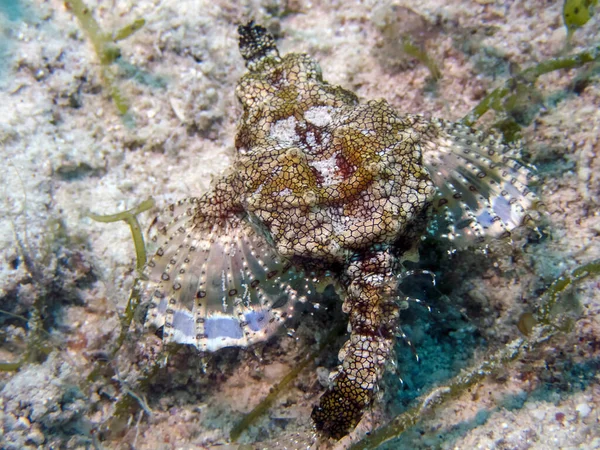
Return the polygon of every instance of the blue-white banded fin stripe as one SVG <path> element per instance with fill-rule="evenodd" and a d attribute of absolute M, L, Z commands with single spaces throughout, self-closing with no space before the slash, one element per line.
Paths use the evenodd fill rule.
<path fill-rule="evenodd" d="M 145 326 L 153 329 L 162 328 L 164 343 L 174 342 L 193 345 L 204 351 L 211 351 L 230 346 L 245 347 L 267 339 L 275 333 L 281 323 L 293 314 L 296 302 L 304 300 L 313 290 L 306 277 L 285 259 L 280 257 L 263 232 L 243 216 L 213 219 L 202 216 L 202 200 L 188 199 L 169 208 L 169 224 L 160 230 L 163 241 L 143 273 L 148 278 L 141 299 L 149 304 Z"/>
<path fill-rule="evenodd" d="M 509 236 L 512 230 L 530 221 L 540 203 L 538 197 L 527 187 L 536 180 L 534 174 L 524 166 L 516 162 L 516 149 L 506 146 L 494 136 L 481 133 L 461 124 L 432 119 L 423 122 L 423 135 L 421 143 L 423 163 L 438 190 L 433 202 L 433 218 L 429 225 L 430 232 L 449 239 L 459 249 L 483 242 L 488 238 L 501 238 Z"/>

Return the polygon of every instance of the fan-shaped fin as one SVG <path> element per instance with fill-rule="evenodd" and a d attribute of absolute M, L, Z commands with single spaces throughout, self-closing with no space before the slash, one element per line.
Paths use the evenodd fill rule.
<path fill-rule="evenodd" d="M 540 203 L 536 195 L 529 190 L 529 184 L 537 179 L 528 169 L 515 161 L 516 150 L 501 143 L 496 137 L 476 131 L 464 125 L 432 119 L 425 128 L 421 141 L 423 162 L 439 191 L 433 202 L 434 218 L 429 227 L 430 232 L 439 234 L 452 240 L 456 247 L 463 248 L 475 243 L 484 241 L 486 237 L 499 238 L 508 236 L 513 229 L 530 221 Z"/>
<path fill-rule="evenodd" d="M 164 241 L 148 264 L 144 273 L 147 278 L 142 300 L 150 303 L 145 326 L 156 328 L 163 327 L 163 341 L 193 344 L 201 350 L 213 351 L 226 346 L 246 346 L 269 338 L 277 329 L 279 324 L 293 313 L 295 302 L 304 300 L 311 291 L 308 280 L 286 260 L 280 257 L 261 230 L 247 219 L 239 215 L 223 218 L 208 217 L 202 209 L 210 210 L 210 206 L 197 199 L 188 199 L 168 209 L 173 213 L 170 223 L 160 229 Z"/>

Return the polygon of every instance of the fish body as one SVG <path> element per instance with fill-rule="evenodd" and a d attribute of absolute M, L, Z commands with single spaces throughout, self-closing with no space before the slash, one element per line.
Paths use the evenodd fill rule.
<path fill-rule="evenodd" d="M 528 188 L 533 175 L 512 158 L 512 151 L 498 140 L 459 124 L 398 113 L 384 100 L 361 103 L 354 93 L 324 81 L 318 64 L 306 54 L 279 55 L 274 38 L 262 27 L 252 23 L 239 27 L 241 53 L 248 69 L 235 90 L 243 110 L 235 141 L 236 157 L 234 164 L 203 197 L 187 199 L 169 207 L 162 218 L 165 224 L 154 239 L 160 246 L 146 267 L 142 298 L 149 306 L 146 322 L 149 328 L 162 328 L 163 341 L 193 345 L 206 352 L 229 346 L 245 347 L 269 338 L 294 311 L 295 302 L 307 300 L 315 291 L 315 282 L 327 267 L 341 268 L 334 274 L 344 293 L 342 310 L 348 314 L 350 337 L 339 352 L 340 365 L 330 374 L 331 386 L 311 413 L 316 426 L 323 434 L 339 439 L 354 428 L 372 401 L 387 362 L 391 357 L 400 319 L 397 287 L 402 257 L 417 247 L 423 235 L 433 232 L 451 239 L 457 248 L 479 245 L 487 239 L 503 237 L 529 219 L 539 200 Z"/>

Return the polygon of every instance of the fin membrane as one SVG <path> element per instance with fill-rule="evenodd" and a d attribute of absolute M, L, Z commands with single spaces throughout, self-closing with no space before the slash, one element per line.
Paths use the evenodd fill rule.
<path fill-rule="evenodd" d="M 163 341 L 190 344 L 204 351 L 211 351 L 230 346 L 244 347 L 269 338 L 283 321 L 293 314 L 295 303 L 311 293 L 309 281 L 285 259 L 280 257 L 261 230 L 244 217 L 236 216 L 225 218 L 208 217 L 202 212 L 210 209 L 209 205 L 203 205 L 202 200 L 190 198 L 168 208 L 169 223 L 160 229 L 158 238 L 162 237 L 163 242 L 145 268 L 146 285 L 142 294 L 142 302 L 150 302 L 145 327 L 156 328 L 163 327 Z"/>
<path fill-rule="evenodd" d="M 462 124 L 431 119 L 424 129 L 421 142 L 423 162 L 439 191 L 433 202 L 434 217 L 429 227 L 429 232 L 450 239 L 458 249 L 484 242 L 488 238 L 507 238 L 513 229 L 531 221 L 537 214 L 534 210 L 540 205 L 538 197 L 529 190 L 529 185 L 537 179 L 529 170 L 515 160 L 518 149 L 509 147 L 493 136 L 476 131 Z"/>

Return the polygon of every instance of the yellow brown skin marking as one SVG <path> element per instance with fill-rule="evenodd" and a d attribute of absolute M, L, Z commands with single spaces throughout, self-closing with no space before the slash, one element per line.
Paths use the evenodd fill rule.
<path fill-rule="evenodd" d="M 349 317 L 350 338 L 339 352 L 340 365 L 331 373 L 331 385 L 311 414 L 316 426 L 323 434 L 339 439 L 353 430 L 372 401 L 387 362 L 391 358 L 400 313 L 396 300 L 398 265 L 406 252 L 415 248 L 425 230 L 449 238 L 458 248 L 491 237 L 501 237 L 531 218 L 538 199 L 527 187 L 533 175 L 514 160 L 511 151 L 493 138 L 458 124 L 410 115 L 397 115 L 384 99 L 361 104 L 353 93 L 324 81 L 318 64 L 308 56 L 299 54 L 279 55 L 273 37 L 263 28 L 252 23 L 239 27 L 240 50 L 248 69 L 235 91 L 244 109 L 235 141 L 237 156 L 234 166 L 204 196 L 181 201 L 167 210 L 168 223 L 159 230 L 162 244 L 145 269 L 146 282 L 141 297 L 149 304 L 146 327 L 163 328 L 163 341 L 196 345 L 200 350 L 212 351 L 228 346 L 247 346 L 268 338 L 293 309 L 293 303 L 311 294 L 310 284 L 295 267 L 319 271 L 332 267 L 344 268 L 336 275 L 345 290 L 343 310 Z"/>
<path fill-rule="evenodd" d="M 333 88 L 323 81 L 315 63 L 305 55 L 290 54 L 282 58 L 267 58 L 241 80 L 236 92 L 245 109 L 236 141 L 239 157 L 234 167 L 245 187 L 243 207 L 267 226 L 282 256 L 314 258 L 343 262 L 354 252 L 374 243 L 393 241 L 407 224 L 424 208 L 436 191 L 425 170 L 414 170 L 421 165 L 420 149 L 410 143 L 410 121 L 399 119 L 385 101 L 358 105 L 354 95 L 339 88 Z M 281 102 L 280 90 L 296 92 L 291 102 Z M 263 79 L 272 79 L 277 72 L 277 88 L 265 89 Z M 305 116 L 320 115 L 313 124 Z"/>

